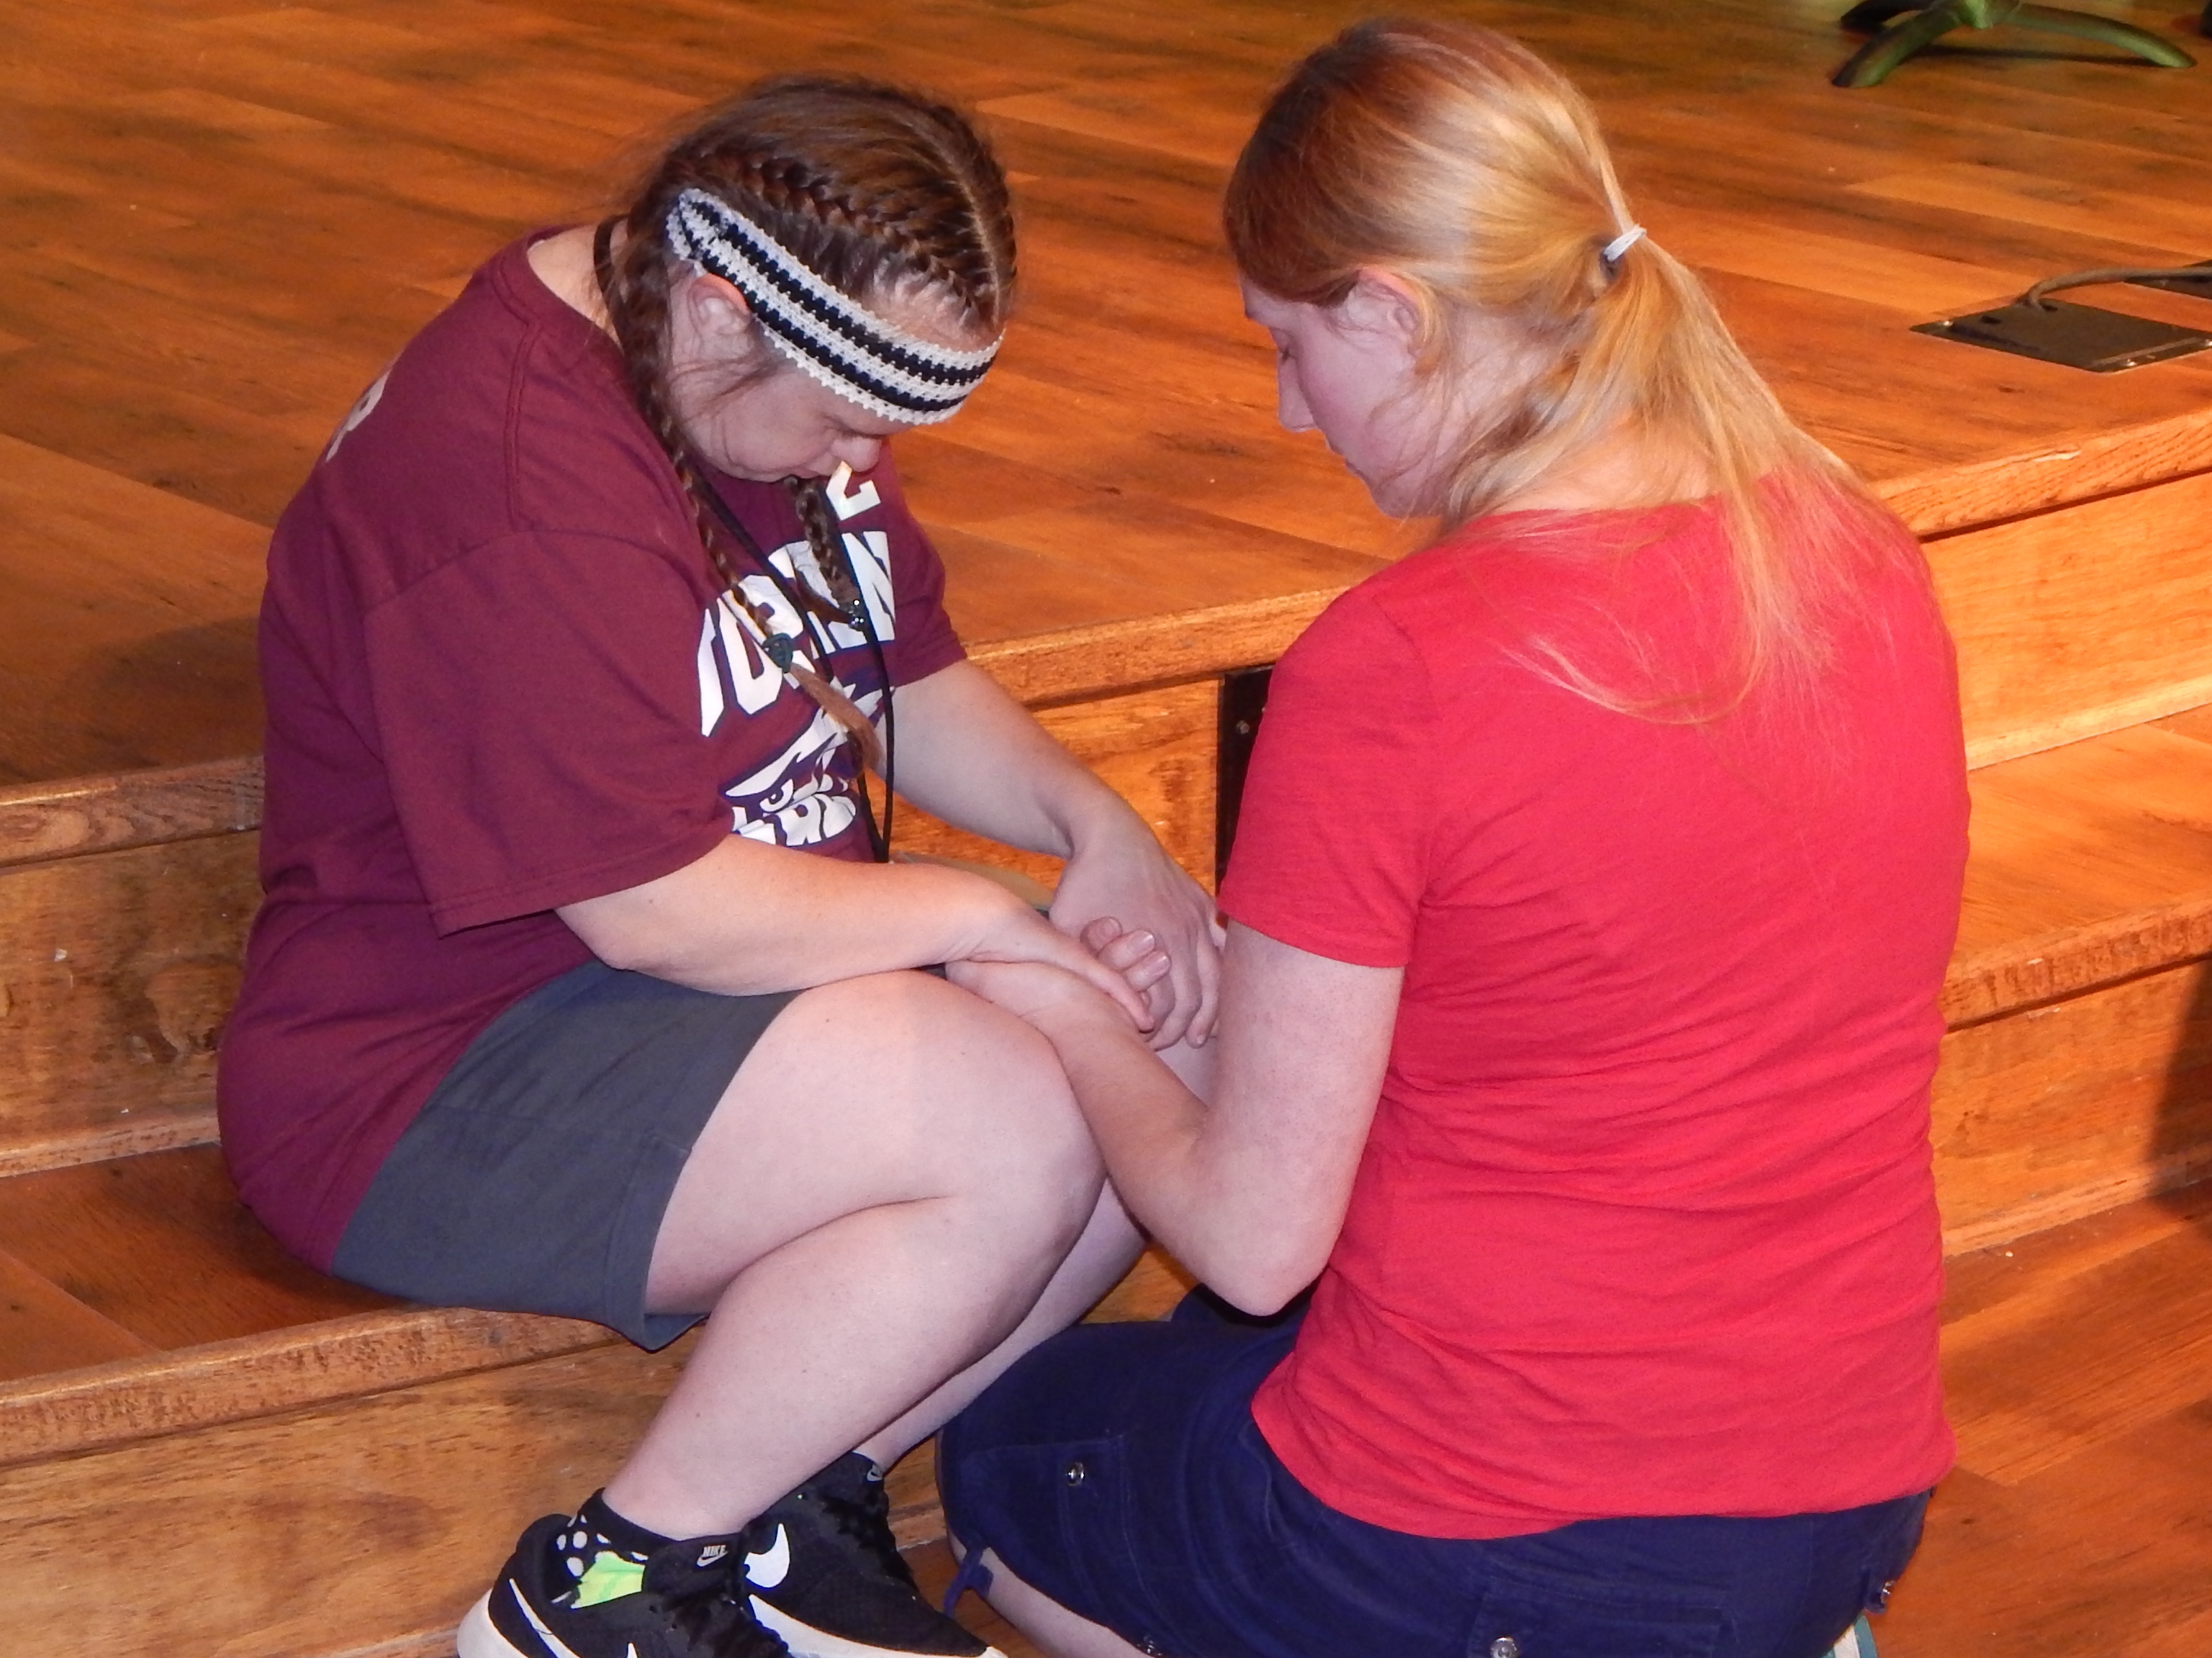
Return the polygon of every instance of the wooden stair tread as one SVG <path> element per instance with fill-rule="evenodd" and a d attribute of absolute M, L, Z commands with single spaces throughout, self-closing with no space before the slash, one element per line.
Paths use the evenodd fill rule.
<path fill-rule="evenodd" d="M 0 1252 L 0 1382 L 52 1371 L 70 1370 L 152 1351 L 151 1345 L 104 1316 L 13 1256 Z"/>
<path fill-rule="evenodd" d="M 2212 950 L 2212 707 L 1983 768 L 1970 777 L 1973 811 L 1964 914 L 1943 999 L 1947 1017 L 1956 1025 L 2188 960 Z"/>
<path fill-rule="evenodd" d="M 1960 1466 L 1935 1497 L 1924 1545 L 1876 1634 L 1884 1658 L 2070 1658 L 2090 1652 L 2157 1658 L 2199 1654 L 2212 1637 L 2212 1533 L 2203 1525 L 2203 1492 L 2212 1487 L 2212 1187 L 2199 1187 L 2134 1203 L 1948 1262 L 1943 1336 L 1948 1409 L 1960 1443 Z"/>
<path fill-rule="evenodd" d="M 216 1148 L 206 1145 L 43 1171 L 0 1181 L 0 1248 L 153 1348 L 173 1350 L 396 1306 L 395 1300 L 326 1276 L 289 1255 L 237 1199 Z"/>
<path fill-rule="evenodd" d="M 570 1320 L 409 1305 L 325 1276 L 288 1256 L 236 1199 L 216 1147 L 194 1147 L 0 1178 L 0 1464 L 305 1406 L 617 1343 L 600 1327 Z M 1147 1257 L 1104 1302 L 1098 1317 L 1158 1317 L 1189 1283 L 1158 1257 Z M 928 1479 L 927 1461 L 902 1471 L 898 1488 L 908 1509 Z"/>
<path fill-rule="evenodd" d="M 612 1343 L 609 1332 L 573 1321 L 410 1305 L 326 1276 L 289 1256 L 236 1199 L 216 1148 L 204 1145 L 0 1178 L 0 1464 L 328 1401 Z"/>
<path fill-rule="evenodd" d="M 1960 1467 L 1984 1479 L 2015 1486 L 2172 1411 L 2194 1406 L 2212 1393 L 2212 1188 L 2201 1185 L 2126 1205 L 1950 1262 L 1944 1315 L 1946 1385 L 1956 1394 Z"/>

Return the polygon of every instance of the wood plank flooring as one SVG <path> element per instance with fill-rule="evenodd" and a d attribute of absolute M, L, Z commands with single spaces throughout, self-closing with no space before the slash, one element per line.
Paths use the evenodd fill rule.
<path fill-rule="evenodd" d="M 1195 610 L 1232 654 L 1279 647 L 1285 629 L 1235 634 L 1243 610 L 1345 585 L 1407 544 L 1318 444 L 1275 429 L 1266 347 L 1241 319 L 1213 220 L 1219 182 L 1255 110 L 1284 64 L 1366 7 L 1364 2 L 948 0 L 796 9 L 769 0 L 337 0 L 295 6 L 244 0 L 0 0 L 9 47 L 0 88 L 0 783 L 184 762 L 258 746 L 251 629 L 262 535 L 359 389 L 493 248 L 526 228 L 594 212 L 635 134 L 759 71 L 808 65 L 927 82 L 978 108 L 1015 174 L 1027 297 L 1000 367 L 960 422 L 901 441 L 916 500 L 947 552 L 956 620 L 983 643 Z M 1878 91 L 1840 93 L 1824 78 L 1849 48 L 1829 0 L 1446 0 L 1432 8 L 1513 29 L 1560 61 L 1597 99 L 1654 237 L 1695 262 L 1793 410 L 1933 531 L 2212 465 L 2212 357 L 2105 377 L 2081 376 L 1910 335 L 1908 323 L 2005 296 L 2037 276 L 2099 264 L 2192 260 L 2212 253 L 2212 72 L 2146 70 L 2071 44 L 1972 43 L 1909 66 Z M 2203 302 L 2132 290 L 2090 296 L 2126 308 L 2201 315 Z M 2172 5 L 2122 0 L 2106 9 L 2171 31 Z"/>
<path fill-rule="evenodd" d="M 1001 367 L 959 422 L 901 440 L 902 466 L 947 557 L 955 620 L 1002 677 L 1036 701 L 1066 701 L 1268 659 L 1327 595 L 1408 545 L 1320 446 L 1276 429 L 1266 348 L 1242 320 L 1213 220 L 1220 179 L 1268 84 L 1291 58 L 1369 7 L 1359 0 L 861 0 L 835 10 L 750 0 L 88 0 L 0 3 L 0 786 L 246 753 L 259 745 L 251 629 L 266 529 L 360 388 L 492 249 L 531 226 L 589 216 L 638 131 L 763 70 L 826 66 L 931 83 L 978 108 L 1015 174 L 1027 294 Z M 1912 336 L 1910 323 L 2000 299 L 2057 270 L 2212 257 L 2212 70 L 2157 72 L 2075 45 L 1976 37 L 1858 94 L 1829 88 L 1843 0 L 1437 0 L 1530 39 L 1592 91 L 1654 238 L 1695 263 L 1788 404 L 1928 533 L 1949 532 L 1961 592 L 2024 549 L 2094 586 L 2075 536 L 2018 530 L 2014 519 L 2065 503 L 2106 542 L 2155 522 L 2166 540 L 2127 544 L 2142 568 L 2097 614 L 2158 685 L 2093 664 L 2103 705 L 2160 723 L 1995 765 L 1978 777 L 1977 874 L 1949 1011 L 1964 1022 L 2097 986 L 2080 1076 L 2016 1078 L 2022 1110 L 1990 1168 L 2012 1197 L 2042 1191 L 2035 1124 L 2087 1077 L 2119 1102 L 2099 1121 L 2134 1165 L 2201 1151 L 2212 1047 L 2205 709 L 2179 713 L 2173 687 L 2208 657 L 2199 532 L 2132 493 L 2212 471 L 2212 355 L 2111 377 L 2086 377 Z M 2212 1649 L 2212 1199 L 2200 1187 L 1954 1260 L 1945 1343 L 1962 1457 L 1881 1639 L 1887 1658 L 2200 1658 Z M 19 1414 L 62 1450 L 98 1442 L 93 1419 L 189 1399 L 215 1436 L 269 1460 L 276 1529 L 312 1506 L 305 1418 L 259 1418 L 315 1398 L 301 1377 L 330 1355 L 289 1341 L 287 1325 L 315 1315 L 379 1354 L 392 1317 L 221 1229 L 204 1151 L 29 1175 L 0 1229 L 0 1353 L 19 1379 L 92 1364 L 191 1366 L 255 1345 L 222 1397 L 146 1380 L 123 1405 L 58 1376 Z M 0 1054 L 46 1092 L 25 1168 L 91 1131 L 112 1151 L 203 1133 L 212 963 L 150 953 L 137 928 L 228 926 L 218 871 L 208 840 L 141 850 L 83 942 L 43 936 L 83 916 L 59 898 L 18 908 L 40 947 L 7 987 Z M 486 1334 L 455 1314 L 422 1337 L 491 1433 L 511 1421 L 510 1382 L 477 1375 Z M 146 1448 L 121 1458 L 186 1514 L 219 1488 Z M 571 1400 L 563 1371 L 626 1377 L 628 1356 L 586 1351 L 512 1382 Z M 575 1406 L 561 1445 L 592 1467 L 630 1430 Z M 204 1297 L 171 1294 L 212 1239 L 252 1268 Z M 2109 289 L 2081 297 L 2183 321 L 2212 315 L 2202 301 Z M 1196 762 L 1158 804 L 1187 832 L 1206 817 Z M 67 1484 L 61 1462 L 9 1475 L 17 1513 Z M 2104 9 L 2170 33 L 2185 21 L 2170 0 L 2104 0 Z M 450 1419 L 425 1407 L 408 1453 L 432 1469 Z M 2084 629 L 2054 611 L 2040 661 L 2071 663 Z M 97 1236 L 54 1247 L 91 1186 L 103 1197 Z M 1146 708 L 1202 748 L 1202 710 L 1170 697 Z M 96 1089 L 62 1036 L 24 1038 L 31 1022 L 115 1058 Z M 2039 712 L 2039 747 L 2087 705 L 2069 692 Z M 112 1021 L 73 1024 L 82 973 Z M 1987 758 L 2021 752 L 2017 729 L 1991 720 Z M 577 1335 L 544 1327 L 526 1352 L 568 1353 Z M 85 843 L 115 832 L 90 802 Z M 1989 1127 L 1962 1109 L 1961 1145 Z"/>

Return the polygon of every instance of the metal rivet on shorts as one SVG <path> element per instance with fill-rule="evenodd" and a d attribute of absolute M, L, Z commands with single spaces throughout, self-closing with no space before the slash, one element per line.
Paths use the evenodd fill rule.
<path fill-rule="evenodd" d="M 1895 1584 L 1893 1580 L 1883 1582 L 1875 1598 L 1875 1609 L 1886 1609 L 1889 1604 Z"/>
<path fill-rule="evenodd" d="M 1509 1635 L 1498 1637 L 1489 1646 L 1490 1658 L 1518 1658 L 1520 1649 L 1515 1638 Z"/>
<path fill-rule="evenodd" d="M 1084 1463 L 1078 1460 L 1070 1463 L 1066 1469 L 1064 1477 L 1066 1484 L 1072 1487 L 1082 1485 L 1087 1477 L 1087 1471 Z"/>

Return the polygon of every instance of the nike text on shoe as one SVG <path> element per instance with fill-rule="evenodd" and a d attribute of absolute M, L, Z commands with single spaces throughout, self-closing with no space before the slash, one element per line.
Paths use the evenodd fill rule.
<path fill-rule="evenodd" d="M 762 1625 L 781 1637 L 795 1658 L 1003 1658 L 999 1653 L 923 1600 L 895 1545 L 880 1473 L 857 1452 L 841 1459 L 773 1506 L 748 1530 L 744 1573 L 752 1590 L 752 1610 Z"/>
<path fill-rule="evenodd" d="M 525 1532 L 500 1579 L 467 1615 L 456 1635 L 457 1658 L 789 1658 L 785 1644 L 755 1619 L 738 1568 L 743 1554 L 734 1537 L 701 1539 L 668 1543 L 639 1562 L 602 1552 L 578 1576 L 562 1569 L 556 1543 L 574 1521 L 557 1514 L 542 1518 Z"/>

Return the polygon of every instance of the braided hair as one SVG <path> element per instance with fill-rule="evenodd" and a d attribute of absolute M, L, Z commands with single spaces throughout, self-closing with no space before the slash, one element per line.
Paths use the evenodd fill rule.
<path fill-rule="evenodd" d="M 726 597 L 771 637 L 770 614 L 745 596 L 728 541 L 744 531 L 724 517 L 680 425 L 672 392 L 670 294 L 678 267 L 665 230 L 672 205 L 685 189 L 702 189 L 756 222 L 830 286 L 863 304 L 893 291 L 925 288 L 966 328 L 996 336 L 1012 304 L 1015 256 L 1011 206 L 1004 175 L 985 141 L 958 112 L 897 88 L 855 78 L 793 76 L 769 78 L 708 110 L 665 149 L 632 191 L 627 209 L 600 230 L 599 286 L 635 402 L 670 462 L 688 502 L 702 546 Z M 815 567 L 830 591 L 826 600 L 802 579 L 787 596 L 823 621 L 850 621 L 862 604 L 820 479 L 787 479 Z M 882 769 L 881 744 L 867 716 L 800 656 L 779 665 L 852 737 L 869 768 Z M 730 390 L 784 368 L 763 341 L 753 369 Z M 606 252 L 615 222 L 626 232 L 619 251 Z"/>

